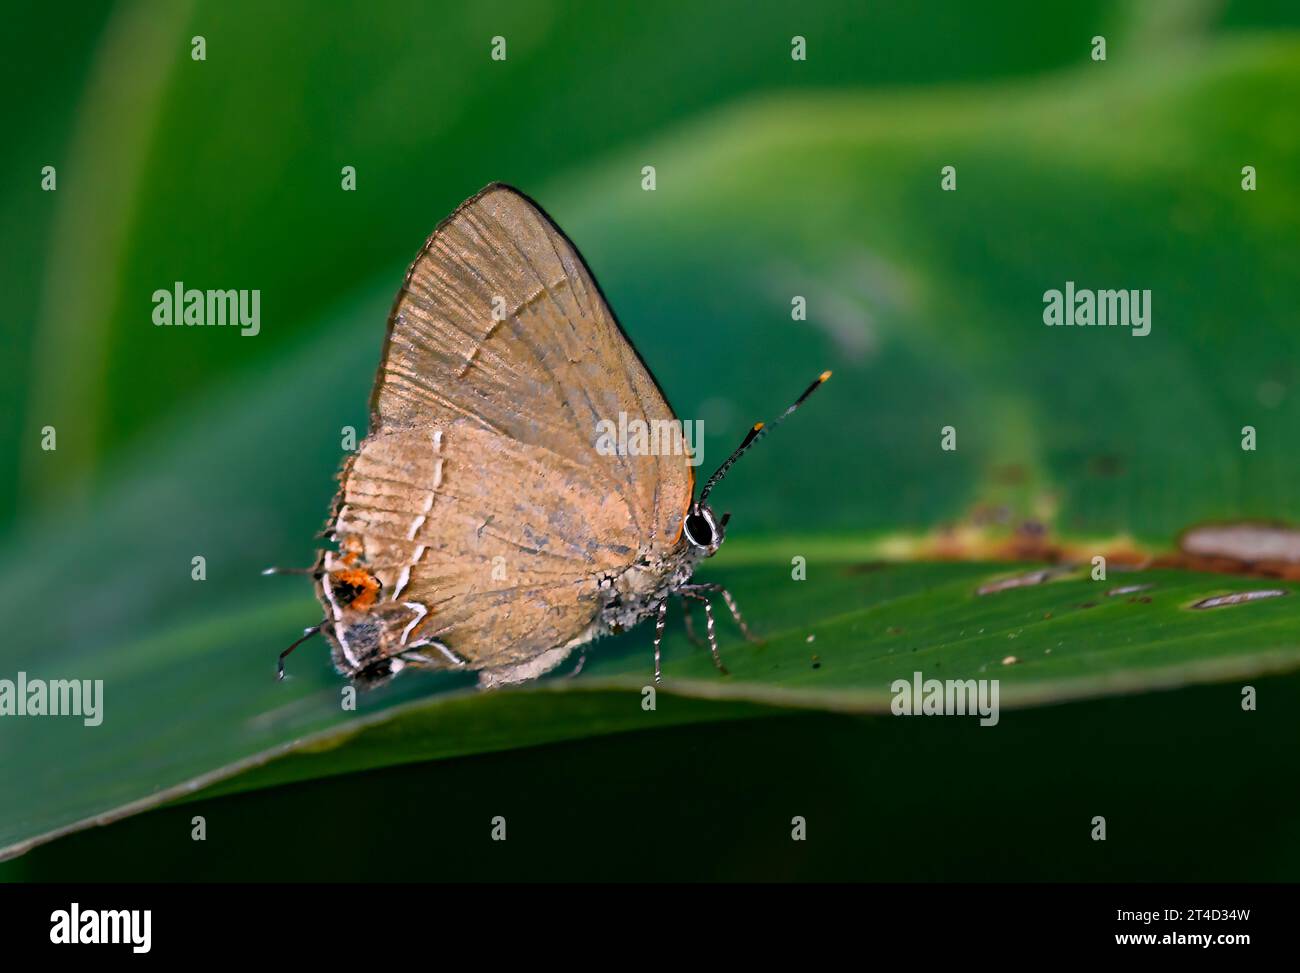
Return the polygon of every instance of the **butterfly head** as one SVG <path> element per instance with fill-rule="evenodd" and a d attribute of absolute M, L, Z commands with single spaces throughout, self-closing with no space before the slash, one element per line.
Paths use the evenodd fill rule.
<path fill-rule="evenodd" d="M 701 557 L 711 557 L 718 549 L 724 540 L 726 523 L 731 514 L 725 513 L 719 520 L 708 505 L 697 501 L 689 506 L 683 525 L 683 534 L 692 548 L 699 552 Z"/>

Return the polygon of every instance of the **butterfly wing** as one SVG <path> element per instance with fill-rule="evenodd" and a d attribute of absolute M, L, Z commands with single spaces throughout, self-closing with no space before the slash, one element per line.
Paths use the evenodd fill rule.
<path fill-rule="evenodd" d="M 344 551 L 355 551 L 384 587 L 375 613 L 403 632 L 402 647 L 437 638 L 475 668 L 513 665 L 589 637 L 597 612 L 599 582 L 648 554 L 676 547 L 694 483 L 686 447 L 667 401 L 617 323 L 576 249 L 535 204 L 511 188 L 494 184 L 467 202 L 434 232 L 410 269 L 394 306 L 372 401 L 371 431 L 345 470 L 331 531 Z M 655 455 L 625 455 L 597 448 L 602 422 L 616 424 L 639 420 L 662 433 Z"/>

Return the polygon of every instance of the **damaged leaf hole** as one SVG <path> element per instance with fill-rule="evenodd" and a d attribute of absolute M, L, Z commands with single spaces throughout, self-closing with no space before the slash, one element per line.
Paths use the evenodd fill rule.
<path fill-rule="evenodd" d="M 1234 522 L 1202 524 L 1188 529 L 1179 537 L 1179 551 L 1177 555 L 1160 559 L 1160 565 L 1233 574 L 1246 574 L 1287 579 L 1300 579 L 1300 529 L 1284 523 L 1261 521 L 1239 521 Z"/>
<path fill-rule="evenodd" d="M 976 591 L 976 596 L 982 596 L 1016 588 L 1033 586 L 1070 573 L 1070 569 L 1054 568 L 1044 568 L 1020 575 L 1001 579 L 981 585 Z"/>
<path fill-rule="evenodd" d="M 1240 592 L 1206 598 L 1191 605 L 1191 609 L 1207 609 L 1242 604 L 1255 601 L 1283 596 L 1289 593 L 1285 590 L 1279 589 L 1265 589 L 1256 591 Z"/>
<path fill-rule="evenodd" d="M 1125 595 L 1130 595 L 1149 590 L 1155 586 L 1152 584 L 1136 584 L 1132 585 L 1123 586 L 1112 589 L 1107 592 L 1107 597 L 1117 597 Z"/>

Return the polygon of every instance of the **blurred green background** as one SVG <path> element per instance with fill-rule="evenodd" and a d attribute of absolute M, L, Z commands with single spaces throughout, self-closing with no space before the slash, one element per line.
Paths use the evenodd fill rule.
<path fill-rule="evenodd" d="M 1007 527 L 1033 520 L 1056 537 L 1120 539 L 1163 549 L 1190 523 L 1231 517 L 1296 520 L 1300 405 L 1300 110 L 1300 9 L 1286 2 L 908 3 L 377 3 L 88 3 L 75 16 L 35 3 L 6 5 L 0 343 L 10 380 L 0 385 L 0 588 L 9 596 L 0 676 L 129 673 L 106 690 L 128 726 L 99 738 L 40 721 L 0 722 L 0 847 L 66 826 L 336 723 L 337 685 L 316 645 L 289 693 L 250 671 L 316 618 L 305 585 L 257 575 L 265 564 L 308 564 L 333 490 L 343 425 L 362 428 L 388 307 L 407 264 L 436 223 L 490 180 L 509 181 L 537 199 L 575 242 L 680 415 L 704 419 L 706 468 L 826 366 L 836 379 L 726 483 L 735 565 L 788 564 L 790 550 L 866 551 L 995 509 Z M 664 877 L 1099 878 L 1297 878 L 1300 850 L 1281 825 L 1296 786 L 1275 776 L 1297 758 L 1294 675 L 1269 679 L 1271 704 L 1245 727 L 1232 684 L 1025 712 L 990 740 L 976 728 L 719 704 L 674 728 L 548 733 L 525 721 L 436 761 L 266 787 L 210 800 L 225 825 L 219 864 L 194 857 L 183 805 L 55 843 L 0 867 L 0 877 L 470 877 L 479 866 L 470 851 L 408 841 L 396 819 L 340 862 L 330 819 L 358 820 L 390 806 L 418 825 L 420 793 L 480 816 L 511 788 L 545 834 L 532 853 L 483 866 L 483 876 Z M 1153 290 L 1152 334 L 1043 328 L 1042 293 L 1065 283 Z M 151 294 L 179 279 L 193 287 L 261 289 L 262 332 L 153 327 Z M 1091 818 L 1091 794 L 1144 823 L 1145 847 L 1062 843 L 1060 821 Z M 803 793 L 836 840 L 795 862 L 785 832 Z M 416 681 L 362 707 L 374 713 L 429 691 Z M 899 848 L 917 848 L 915 871 L 883 863 Z M 943 425 L 958 428 L 957 453 L 937 449 Z M 958 191 L 939 191 L 942 166 L 957 167 Z M 1241 166 L 1257 167 L 1259 191 L 1241 191 Z M 808 321 L 791 321 L 791 296 L 807 297 Z M 58 191 L 40 191 L 44 165 L 57 167 Z M 807 37 L 807 61 L 790 59 L 791 36 Z M 207 557 L 207 582 L 190 579 L 193 555 Z M 507 61 L 489 59 L 492 36 L 507 38 Z M 1245 424 L 1257 427 L 1259 450 L 1239 448 Z M 656 166 L 658 189 L 641 190 L 641 166 Z M 339 189 L 344 165 L 356 166 L 357 191 Z M 1107 37 L 1107 61 L 1089 58 L 1095 34 Z M 1182 747 L 1155 728 L 1181 719 Z M 57 428 L 58 450 L 40 449 L 45 425 Z M 1186 754 L 1188 725 L 1202 738 L 1200 756 Z M 192 36 L 205 37 L 206 61 L 190 59 Z M 1195 776 L 1207 756 L 1224 776 Z"/>

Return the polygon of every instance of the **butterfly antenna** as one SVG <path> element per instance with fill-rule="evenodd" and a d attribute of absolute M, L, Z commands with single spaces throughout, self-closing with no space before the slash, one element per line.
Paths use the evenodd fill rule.
<path fill-rule="evenodd" d="M 769 424 L 758 422 L 750 429 L 741 443 L 728 458 L 706 482 L 701 492 L 698 503 L 703 503 L 711 491 L 725 476 L 740 457 L 759 440 L 778 426 L 804 403 L 816 389 L 832 376 L 832 372 L 828 370 L 821 373 L 787 409 L 775 420 Z"/>
<path fill-rule="evenodd" d="M 322 621 L 311 627 L 305 629 L 303 635 L 279 654 L 277 665 L 277 680 L 283 680 L 285 676 L 285 659 L 300 645 L 319 632 L 327 622 L 327 618 Z"/>

